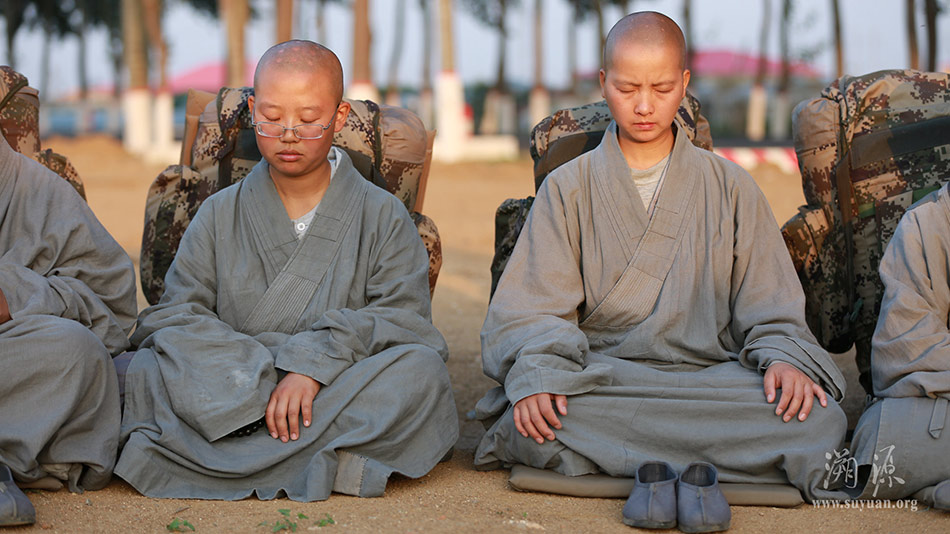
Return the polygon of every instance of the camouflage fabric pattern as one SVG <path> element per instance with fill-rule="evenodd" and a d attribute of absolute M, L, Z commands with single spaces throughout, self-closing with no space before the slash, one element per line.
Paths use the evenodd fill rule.
<path fill-rule="evenodd" d="M 432 219 L 418 212 L 411 212 L 410 215 L 416 225 L 417 231 L 426 248 L 429 260 L 429 267 L 428 272 L 430 292 L 430 297 L 434 295 L 434 291 L 442 263 L 442 254 L 441 241 L 438 229 Z"/>
<path fill-rule="evenodd" d="M 75 188 L 82 198 L 86 198 L 83 183 L 75 168 L 65 156 L 54 152 L 50 149 L 42 150 L 39 131 L 39 105 L 38 92 L 29 85 L 26 77 L 7 66 L 0 66 L 0 130 L 8 143 L 15 151 L 28 156 L 42 164 L 65 179 Z"/>
<path fill-rule="evenodd" d="M 496 211 L 495 218 L 495 253 L 490 268 L 492 279 L 491 291 L 490 295 L 494 294 L 501 276 L 513 251 L 514 247 L 527 219 L 528 214 L 535 198 L 529 197 L 524 199 L 508 199 L 503 202 Z"/>
<path fill-rule="evenodd" d="M 154 305 L 164 290 L 164 276 L 176 252 L 182 235 L 203 201 L 213 193 L 242 179 L 261 158 L 257 145 L 247 100 L 254 90 L 248 87 L 230 88 L 224 87 L 200 115 L 194 144 L 190 149 L 192 166 L 172 165 L 158 176 L 149 191 L 140 263 L 142 287 L 147 300 Z M 394 194 L 412 211 L 426 154 L 426 131 L 420 119 L 407 110 L 379 105 L 373 102 L 348 100 L 352 108 L 344 128 L 334 136 L 334 144 L 347 152 L 359 172 L 370 181 Z M 430 290 L 434 290 L 441 262 L 441 247 L 438 231 L 431 219 L 419 214 L 413 214 L 417 227 L 430 255 Z"/>
<path fill-rule="evenodd" d="M 36 91 L 28 86 L 28 81 L 26 77 L 7 66 L 0 66 L 0 130 L 10 146 L 16 151 L 23 154 L 30 155 L 40 151 L 41 146 L 38 126 L 39 103 Z"/>
<path fill-rule="evenodd" d="M 529 151 L 534 161 L 535 190 L 537 191 L 548 174 L 561 165 L 599 145 L 606 129 L 613 120 L 605 100 L 583 106 L 560 110 L 539 122 L 532 130 Z M 522 229 L 534 197 L 524 199 L 509 199 L 503 202 L 496 212 L 495 225 L 495 252 L 491 266 L 492 280 L 491 295 L 494 291 Z M 712 151 L 713 145 L 708 121 L 701 113 L 700 102 L 688 91 L 679 108 L 674 120 L 678 127 L 683 129 L 694 145 Z"/>
<path fill-rule="evenodd" d="M 793 131 L 807 205 L 783 227 L 783 234 L 806 294 L 809 325 L 823 346 L 832 352 L 845 352 L 854 343 L 863 387 L 870 392 L 870 341 L 878 316 L 883 289 L 877 269 L 884 250 L 906 208 L 950 178 L 950 74 L 891 69 L 857 77 L 844 76 L 823 90 L 820 97 L 800 104 L 793 113 Z M 838 171 L 848 186 L 839 192 Z"/>
<path fill-rule="evenodd" d="M 558 166 L 594 148 L 599 144 L 604 132 L 612 119 L 606 100 L 578 107 L 560 110 L 540 122 L 533 128 L 530 138 L 530 153 L 534 161 L 535 179 L 535 191 L 539 188 L 545 177 Z M 713 145 L 708 122 L 701 114 L 700 102 L 688 91 L 681 103 L 674 121 L 680 127 L 684 129 L 693 144 L 707 150 L 712 150 Z"/>
<path fill-rule="evenodd" d="M 71 162 L 64 156 L 52 151 L 52 149 L 47 149 L 33 153 L 31 157 L 65 179 L 72 185 L 83 199 L 86 199 L 84 185 L 75 168 Z"/>

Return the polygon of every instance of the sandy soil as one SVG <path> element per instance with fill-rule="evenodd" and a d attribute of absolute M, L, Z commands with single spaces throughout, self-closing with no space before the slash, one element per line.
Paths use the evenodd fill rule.
<path fill-rule="evenodd" d="M 444 262 L 434 299 L 434 320 L 448 341 L 451 351 L 449 366 L 463 430 L 454 457 L 419 480 L 393 479 L 383 499 L 360 499 L 336 494 L 326 502 L 298 503 L 283 499 L 272 501 L 247 500 L 235 502 L 147 499 L 118 479 L 102 491 L 71 495 L 68 491 L 29 493 L 40 518 L 33 528 L 10 528 L 9 532 L 39 531 L 64 532 L 164 532 L 175 517 L 186 520 L 200 532 L 271 532 L 283 517 L 278 510 L 289 509 L 298 531 L 343 529 L 348 532 L 480 532 L 485 531 L 630 532 L 620 521 L 621 499 L 583 499 L 544 494 L 515 492 L 507 486 L 507 471 L 477 472 L 472 467 L 472 450 L 483 431 L 481 425 L 465 417 L 485 390 L 495 385 L 481 373 L 478 332 L 485 314 L 490 283 L 489 266 L 493 251 L 493 212 L 503 199 L 532 194 L 531 163 L 528 159 L 511 163 L 449 165 L 435 164 L 432 170 L 424 211 L 438 223 L 443 242 Z M 101 136 L 77 140 L 58 138 L 47 140 L 44 145 L 69 156 L 83 177 L 91 207 L 137 263 L 147 187 L 162 167 L 146 164 L 122 151 L 116 141 Z M 793 531 L 846 532 L 946 531 L 950 526 L 950 515 L 918 507 L 917 511 L 895 508 L 889 509 L 821 509 L 807 505 L 794 509 L 733 507 L 732 532 L 759 532 L 781 528 Z M 752 171 L 768 198 L 779 221 L 785 221 L 803 201 L 798 176 L 785 175 L 773 167 L 758 167 Z M 332 517 L 334 525 L 319 526 L 318 520 Z M 852 395 L 854 407 L 864 402 L 859 395 Z M 839 362 L 848 363 L 848 355 L 841 355 Z"/>

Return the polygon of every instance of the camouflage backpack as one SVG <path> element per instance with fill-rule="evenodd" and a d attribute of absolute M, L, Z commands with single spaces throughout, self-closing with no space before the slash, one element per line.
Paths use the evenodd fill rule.
<path fill-rule="evenodd" d="M 66 157 L 54 152 L 50 149 L 42 150 L 39 132 L 39 107 L 38 90 L 28 86 L 28 81 L 26 77 L 7 66 L 0 66 L 0 130 L 10 146 L 16 151 L 34 159 L 65 179 L 77 190 L 81 197 L 85 199 L 85 193 L 83 183 L 75 169 Z"/>
<path fill-rule="evenodd" d="M 538 123 L 532 130 L 530 141 L 530 153 L 534 163 L 534 181 L 536 192 L 548 174 L 561 165 L 597 147 L 600 143 L 606 129 L 612 120 L 606 100 L 578 107 L 560 110 Z M 491 266 L 492 281 L 491 294 L 493 294 L 524 225 L 534 197 L 522 199 L 509 199 L 503 202 L 496 211 L 495 222 L 495 253 Z M 707 150 L 712 150 L 712 141 L 708 121 L 700 113 L 700 102 L 688 91 L 681 103 L 674 121 L 677 126 L 683 129 L 693 144 Z"/>
<path fill-rule="evenodd" d="M 147 200 L 140 265 L 142 288 L 149 303 L 156 304 L 164 290 L 164 277 L 177 251 L 180 240 L 201 203 L 212 194 L 242 179 L 261 158 L 252 127 L 247 98 L 254 92 L 251 87 L 221 89 L 216 96 L 190 91 L 186 114 L 186 127 L 180 164 L 170 166 L 158 176 L 150 187 Z M 347 152 L 359 172 L 370 181 L 392 193 L 403 202 L 413 219 L 429 255 L 429 276 L 430 292 L 434 289 L 441 263 L 441 244 L 437 228 L 431 219 L 419 213 L 431 154 L 431 137 L 419 118 L 405 109 L 379 105 L 373 102 L 348 100 L 352 107 L 344 128 L 334 136 L 334 145 Z"/>
<path fill-rule="evenodd" d="M 844 76 L 823 90 L 820 97 L 800 103 L 793 112 L 793 134 L 807 204 L 783 226 L 782 232 L 806 295 L 806 316 L 811 329 L 826 350 L 845 353 L 854 343 L 861 383 L 868 392 L 872 392 L 870 380 L 870 347 L 883 293 L 877 265 L 904 211 L 914 202 L 950 179 L 950 75 L 909 70 L 887 70 L 856 77 Z"/>

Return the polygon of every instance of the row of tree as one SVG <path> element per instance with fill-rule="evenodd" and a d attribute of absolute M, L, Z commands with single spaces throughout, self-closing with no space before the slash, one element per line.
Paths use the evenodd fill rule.
<path fill-rule="evenodd" d="M 49 43 L 73 34 L 79 39 L 78 56 L 80 91 L 84 96 L 88 88 L 85 36 L 93 29 L 105 28 L 109 35 L 110 59 L 119 80 L 123 63 L 128 70 L 128 87 L 148 87 L 151 72 L 152 84 L 162 88 L 166 83 L 167 48 L 161 26 L 165 0 L 0 0 L 5 21 L 7 60 L 16 69 L 15 35 L 23 28 L 39 29 L 45 33 L 40 90 L 49 82 Z M 249 0 L 182 0 L 200 13 L 220 18 L 227 29 L 228 84 L 239 85 L 244 81 L 244 28 L 253 13 Z M 509 13 L 522 5 L 522 0 L 463 0 L 465 9 L 498 33 L 499 44 L 494 89 L 506 91 L 505 52 L 512 19 Z M 935 70 L 937 65 L 937 18 L 941 10 L 938 0 L 906 0 L 905 28 L 911 68 L 921 68 L 918 44 L 918 14 L 923 13 L 927 47 L 925 70 Z M 649 2 L 629 0 L 557 0 L 569 3 L 573 13 L 566 29 L 568 42 L 575 42 L 578 22 L 593 18 L 596 22 L 599 43 L 603 44 L 610 21 L 605 20 L 605 9 L 610 8 L 627 13 L 634 9 L 649 8 Z M 369 0 L 348 0 L 354 12 L 354 82 L 371 82 Z M 387 87 L 395 87 L 402 48 L 406 0 L 397 0 L 394 41 L 390 49 Z M 430 56 L 432 52 L 432 0 L 416 0 L 425 20 L 425 58 L 421 85 L 427 89 L 431 77 Z M 292 35 L 294 0 L 275 0 L 277 42 L 288 39 Z M 533 0 L 536 38 L 535 55 L 535 83 L 540 86 L 543 55 L 541 18 L 543 9 L 552 0 Z M 845 72 L 839 0 L 830 0 L 835 54 L 838 74 Z M 781 0 L 780 31 L 781 55 L 788 63 L 788 23 L 795 2 Z M 765 56 L 773 0 L 762 0 L 764 11 L 760 44 L 761 58 Z M 343 0 L 295 0 L 313 2 L 317 5 L 316 25 L 319 39 L 326 39 L 325 8 L 328 3 Z M 692 0 L 683 0 L 681 17 L 692 56 Z M 572 79 L 572 90 L 578 88 L 576 47 L 569 47 L 568 61 Z M 764 59 L 755 83 L 761 84 L 765 66 Z M 787 87 L 787 68 L 778 84 Z"/>

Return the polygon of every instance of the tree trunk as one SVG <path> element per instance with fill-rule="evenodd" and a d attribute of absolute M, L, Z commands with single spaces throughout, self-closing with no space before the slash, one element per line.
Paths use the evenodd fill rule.
<path fill-rule="evenodd" d="M 316 41 L 324 44 L 328 42 L 328 39 L 325 21 L 325 12 L 327 0 L 318 0 L 316 20 L 317 37 Z"/>
<path fill-rule="evenodd" d="M 695 49 L 693 41 L 691 10 L 691 0 L 683 0 L 683 15 L 684 35 L 687 49 L 686 52 L 686 67 L 689 68 L 693 65 L 693 61 L 695 53 Z M 693 75 L 695 78 L 695 73 Z"/>
<path fill-rule="evenodd" d="M 430 7 L 430 0 L 419 0 L 420 7 L 422 11 L 423 25 L 423 51 L 422 74 L 422 81 L 421 85 L 422 91 L 432 91 L 432 72 L 431 68 L 432 48 L 432 29 L 433 25 L 432 16 L 432 11 Z"/>
<path fill-rule="evenodd" d="M 940 9 L 936 0 L 925 0 L 925 13 L 927 33 L 928 55 L 927 70 L 933 72 L 937 70 L 937 54 L 938 50 L 937 27 L 937 17 Z"/>
<path fill-rule="evenodd" d="M 129 74 L 128 79 L 128 90 L 148 88 L 148 65 L 145 44 L 144 28 L 142 22 L 144 16 L 140 0 L 122 0 L 123 59 Z"/>
<path fill-rule="evenodd" d="M 833 28 L 835 48 L 836 66 L 837 77 L 840 77 L 844 75 L 844 62 L 842 38 L 842 26 L 841 22 L 839 0 L 832 0 L 831 2 L 833 18 Z"/>
<path fill-rule="evenodd" d="M 758 65 L 755 78 L 748 102 L 746 121 L 746 134 L 749 139 L 755 141 L 762 140 L 765 136 L 766 115 L 767 107 L 767 97 L 764 86 L 765 77 L 767 72 L 767 46 L 771 13 L 771 0 L 763 0 L 763 14 L 760 32 Z"/>
<path fill-rule="evenodd" d="M 248 0 L 218 0 L 219 14 L 224 20 L 224 25 L 226 29 L 227 54 L 226 85 L 232 87 L 240 87 L 244 85 L 246 80 L 245 69 L 245 27 L 248 17 Z"/>
<path fill-rule="evenodd" d="M 44 22 L 43 27 L 44 39 L 42 44 L 41 61 L 41 65 L 40 69 L 41 75 L 40 83 L 38 85 L 39 97 L 43 102 L 49 99 L 48 91 L 51 72 L 50 66 L 51 46 L 51 42 L 53 39 L 53 34 L 51 26 L 48 22 Z"/>
<path fill-rule="evenodd" d="M 497 27 L 499 38 L 498 61 L 497 60 L 496 80 L 494 89 L 500 93 L 506 93 L 505 72 L 506 46 L 507 44 L 507 27 L 506 23 L 507 11 L 507 0 L 498 0 L 500 12 Z"/>
<path fill-rule="evenodd" d="M 594 8 L 596 16 L 597 31 L 598 41 L 599 45 L 597 49 L 601 56 L 605 46 L 606 36 L 604 26 L 604 19 L 603 8 L 600 0 L 594 0 Z"/>
<path fill-rule="evenodd" d="M 399 67 L 403 47 L 406 5 L 406 0 L 396 0 L 396 13 L 394 21 L 394 41 L 390 56 L 387 85 L 385 98 L 388 103 L 394 103 L 391 105 L 398 105 L 399 97 L 399 92 L 398 88 L 399 82 L 398 77 Z"/>
<path fill-rule="evenodd" d="M 153 54 L 157 56 L 159 84 L 158 85 L 159 91 L 165 91 L 167 88 L 167 44 L 162 34 L 161 20 L 163 8 L 161 0 L 141 0 L 143 9 L 144 19 L 147 37 Z"/>
<path fill-rule="evenodd" d="M 88 81 L 87 64 L 86 35 L 87 29 L 87 21 L 85 4 L 80 4 L 80 22 L 77 30 L 78 46 L 78 55 L 77 59 L 80 91 L 80 99 L 83 101 L 87 100 L 89 87 Z"/>
<path fill-rule="evenodd" d="M 788 97 L 790 82 L 790 61 L 789 28 L 792 9 L 791 0 L 783 0 L 782 14 L 781 18 L 780 31 L 781 72 L 777 90 L 776 101 L 773 107 L 773 115 L 771 123 L 771 138 L 776 139 L 786 139 L 788 135 L 789 112 Z"/>
<path fill-rule="evenodd" d="M 453 17 L 452 0 L 440 0 L 439 19 L 440 17 L 440 40 L 441 62 L 441 70 L 444 72 L 454 72 L 454 41 L 452 15 Z"/>
<path fill-rule="evenodd" d="M 372 78 L 370 56 L 370 44 L 371 36 L 369 18 L 369 0 L 353 0 L 354 35 L 353 48 L 353 84 L 363 83 L 372 84 Z"/>
<path fill-rule="evenodd" d="M 906 25 L 908 42 L 909 58 L 909 64 L 911 69 L 919 70 L 919 56 L 917 36 L 916 17 L 916 0 L 905 0 Z"/>
<path fill-rule="evenodd" d="M 543 25 L 543 13 L 542 4 L 543 0 L 535 0 L 534 7 L 534 89 L 543 89 L 544 85 L 543 78 L 543 48 L 544 44 Z"/>
<path fill-rule="evenodd" d="M 292 39 L 293 27 L 293 0 L 276 0 L 276 43 L 280 43 Z"/>
<path fill-rule="evenodd" d="M 576 2 L 571 2 L 574 8 L 573 12 L 573 16 L 568 17 L 567 40 L 569 44 L 567 58 L 570 75 L 570 88 L 571 94 L 576 96 L 579 91 L 579 76 L 577 62 L 577 46 L 574 44 L 577 43 L 577 19 L 580 14 Z"/>

